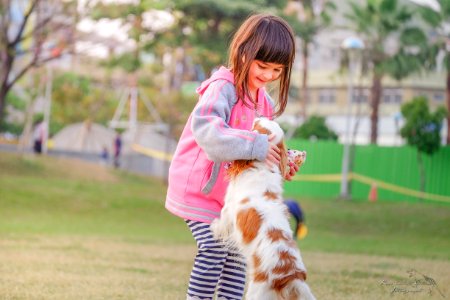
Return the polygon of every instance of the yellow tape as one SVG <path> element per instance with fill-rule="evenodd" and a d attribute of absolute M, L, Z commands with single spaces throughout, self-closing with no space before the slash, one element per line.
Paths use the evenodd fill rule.
<path fill-rule="evenodd" d="M 293 180 L 297 181 L 301 181 L 320 182 L 340 182 L 341 180 L 341 174 L 324 174 L 318 175 L 304 174 L 306 175 L 301 174 L 297 174 L 293 179 Z"/>
<path fill-rule="evenodd" d="M 350 180 L 354 180 L 366 184 L 370 186 L 375 185 L 379 188 L 401 194 L 418 198 L 450 203 L 450 197 L 448 196 L 439 195 L 422 192 L 389 183 L 362 175 L 355 173 L 350 173 L 348 177 Z M 341 182 L 341 174 L 325 174 L 319 175 L 299 174 L 294 177 L 293 180 L 298 181 L 326 182 Z"/>
<path fill-rule="evenodd" d="M 131 146 L 134 151 L 135 151 L 145 155 L 148 156 L 161 160 L 171 161 L 173 156 L 170 154 L 160 151 L 144 147 L 138 144 L 134 144 Z"/>
<path fill-rule="evenodd" d="M 401 194 L 414 197 L 418 197 L 418 198 L 450 203 L 450 197 L 446 196 L 433 194 L 422 192 L 407 188 L 388 183 L 380 180 L 372 179 L 372 178 L 355 173 L 352 173 L 352 178 L 357 181 L 370 185 L 374 184 L 378 187 L 387 190 L 395 192 Z"/>
<path fill-rule="evenodd" d="M 350 180 L 354 180 L 366 184 L 370 186 L 375 184 L 379 188 L 401 194 L 418 198 L 450 203 L 450 197 L 441 195 L 426 193 L 403 187 L 355 173 L 350 173 L 348 177 Z M 324 182 L 341 182 L 341 174 L 322 174 L 318 175 L 306 174 L 298 174 L 292 179 L 295 181 Z M 133 144 L 132 149 L 137 152 L 161 160 L 171 161 L 173 156 L 170 154 L 160 151 L 144 147 L 138 144 Z"/>

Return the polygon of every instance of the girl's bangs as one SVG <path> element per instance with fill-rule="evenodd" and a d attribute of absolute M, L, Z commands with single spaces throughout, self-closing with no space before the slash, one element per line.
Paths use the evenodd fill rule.
<path fill-rule="evenodd" d="M 290 64 L 293 56 L 294 46 L 291 42 L 291 38 L 287 34 L 281 30 L 269 30 L 264 38 L 259 39 L 261 42 L 259 49 L 255 57 L 256 60 L 259 60 L 264 62 L 280 64 L 286 66 Z"/>

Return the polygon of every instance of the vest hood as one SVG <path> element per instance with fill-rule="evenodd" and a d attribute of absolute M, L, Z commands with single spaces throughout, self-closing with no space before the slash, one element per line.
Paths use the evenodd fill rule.
<path fill-rule="evenodd" d="M 200 86 L 196 89 L 196 92 L 201 95 L 202 95 L 211 83 L 217 80 L 226 80 L 234 84 L 234 76 L 232 72 L 228 69 L 222 66 L 220 69 L 213 73 L 212 76 L 208 79 L 202 82 Z"/>

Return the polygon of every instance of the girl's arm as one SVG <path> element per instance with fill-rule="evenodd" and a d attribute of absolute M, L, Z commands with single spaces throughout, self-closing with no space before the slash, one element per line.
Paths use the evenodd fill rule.
<path fill-rule="evenodd" d="M 200 99 L 192 115 L 192 131 L 195 139 L 199 145 L 205 152 L 209 160 L 216 161 L 231 161 L 239 159 L 256 159 L 261 161 L 265 160 L 268 152 L 269 144 L 267 135 L 264 135 L 249 131 L 231 128 L 228 124 L 231 114 L 232 107 L 236 104 L 237 100 L 235 89 L 233 84 L 224 80 L 218 80 L 211 83 Z"/>

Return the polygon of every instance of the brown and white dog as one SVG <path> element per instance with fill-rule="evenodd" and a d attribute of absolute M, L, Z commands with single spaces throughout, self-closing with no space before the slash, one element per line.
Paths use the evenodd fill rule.
<path fill-rule="evenodd" d="M 241 250 L 247 261 L 249 278 L 246 296 L 246 300 L 280 300 L 315 299 L 306 282 L 306 270 L 296 243 L 292 237 L 292 231 L 288 220 L 289 214 L 282 197 L 284 176 L 288 170 L 288 163 L 287 152 L 283 141 L 284 133 L 276 122 L 263 118 L 258 118 L 253 125 L 253 130 L 267 134 L 275 134 L 274 142 L 280 147 L 282 159 L 279 166 L 268 167 L 265 162 L 255 160 L 249 161 L 234 161 L 229 169 L 230 182 L 225 199 L 225 204 L 222 210 L 220 219 L 213 220 L 211 228 L 215 237 L 226 241 Z"/>

